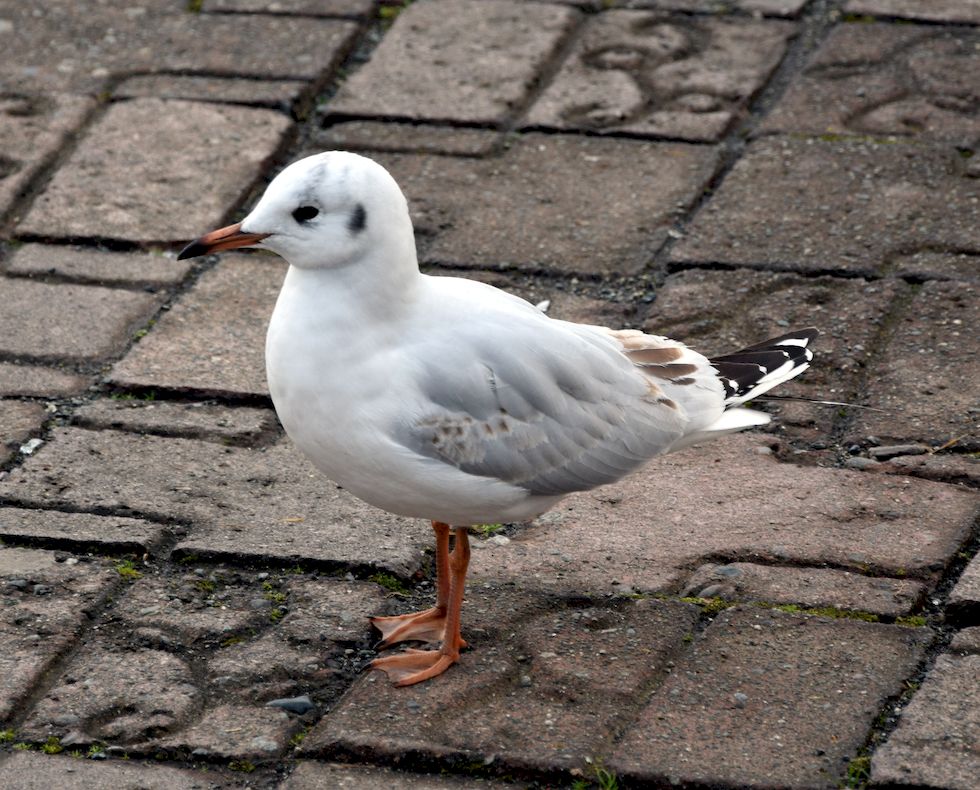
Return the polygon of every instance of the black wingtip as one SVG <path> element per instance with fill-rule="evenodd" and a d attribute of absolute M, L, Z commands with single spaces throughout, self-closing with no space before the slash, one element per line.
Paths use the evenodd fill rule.
<path fill-rule="evenodd" d="M 209 247 L 203 244 L 197 239 L 184 247 L 182 251 L 177 255 L 177 260 L 181 260 L 198 257 L 209 253 Z"/>

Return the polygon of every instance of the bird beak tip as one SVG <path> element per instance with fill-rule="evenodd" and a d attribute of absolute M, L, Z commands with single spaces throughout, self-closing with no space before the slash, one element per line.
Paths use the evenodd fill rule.
<path fill-rule="evenodd" d="M 177 256 L 177 260 L 182 260 L 197 257 L 211 253 L 252 246 L 271 235 L 267 233 L 246 233 L 241 231 L 241 222 L 211 232 L 188 244 Z"/>

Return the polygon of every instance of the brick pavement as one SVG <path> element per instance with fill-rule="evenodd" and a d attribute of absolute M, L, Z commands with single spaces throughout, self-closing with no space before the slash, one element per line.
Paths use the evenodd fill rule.
<path fill-rule="evenodd" d="M 88 0 L 0 7 L 0 408 L 0 784 L 4 787 L 328 788 L 625 787 L 980 787 L 980 593 L 978 341 L 980 5 L 967 0 L 421 0 L 409 5 L 373 0 L 145 0 L 125 7 Z M 713 353 L 806 323 L 822 328 L 814 368 L 785 394 L 871 404 L 884 412 L 774 402 L 774 425 L 661 460 L 625 482 L 570 498 L 535 522 L 475 540 L 462 663 L 434 682 L 398 691 L 363 667 L 375 653 L 367 616 L 407 610 L 432 597 L 429 527 L 370 509 L 316 474 L 283 437 L 267 396 L 262 339 L 285 265 L 265 256 L 238 254 L 185 264 L 174 259 L 181 242 L 240 214 L 281 166 L 301 154 L 334 146 L 366 152 L 388 165 L 409 195 L 423 264 L 438 274 L 456 270 L 542 301 L 559 317 L 662 331 Z"/>

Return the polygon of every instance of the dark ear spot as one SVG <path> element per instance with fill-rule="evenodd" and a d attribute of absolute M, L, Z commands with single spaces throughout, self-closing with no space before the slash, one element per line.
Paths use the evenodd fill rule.
<path fill-rule="evenodd" d="M 348 219 L 347 227 L 351 234 L 355 235 L 363 231 L 366 226 L 366 211 L 363 205 L 358 203 Z"/>

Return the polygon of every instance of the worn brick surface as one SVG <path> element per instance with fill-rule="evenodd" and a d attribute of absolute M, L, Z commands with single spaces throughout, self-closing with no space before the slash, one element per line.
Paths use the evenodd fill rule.
<path fill-rule="evenodd" d="M 938 481 L 980 487 L 980 459 L 969 453 L 942 453 L 917 456 L 906 456 L 893 459 L 888 463 L 889 469 L 881 471 L 895 471 L 900 474 L 912 475 Z"/>
<path fill-rule="evenodd" d="M 396 517 L 363 504 L 322 476 L 286 441 L 255 451 L 208 442 L 71 428 L 55 430 L 49 445 L 0 482 L 0 494 L 21 503 L 62 505 L 83 509 L 101 507 L 130 510 L 163 521 L 175 519 L 195 525 L 178 549 L 203 556 L 266 558 L 289 562 L 307 560 L 374 568 L 409 576 L 421 562 L 421 549 L 430 545 L 431 531 L 426 523 Z M 97 465 L 88 461 L 97 456 Z"/>
<path fill-rule="evenodd" d="M 183 99 L 262 106 L 288 111 L 292 103 L 299 99 L 310 86 L 306 82 L 294 80 L 266 80 L 223 78 L 204 76 L 169 75 L 141 75 L 126 79 L 113 90 L 114 98 L 155 97 L 165 99 Z"/>
<path fill-rule="evenodd" d="M 133 331 L 145 323 L 162 302 L 162 296 L 93 286 L 42 283 L 10 278 L 0 278 L 0 301 L 5 307 L 0 313 L 0 352 L 10 355 L 30 357 L 36 360 L 86 361 L 103 359 L 123 349 Z"/>
<path fill-rule="evenodd" d="M 561 70 L 529 112 L 527 124 L 566 130 L 620 131 L 702 141 L 718 140 L 780 61 L 795 26 L 784 22 L 716 19 L 700 17 L 672 17 L 637 11 L 614 11 L 592 17 Z"/>
<path fill-rule="evenodd" d="M 72 547 L 82 550 L 97 546 L 104 551 L 145 553 L 165 535 L 165 529 L 162 525 L 132 518 L 9 507 L 0 508 L 0 538 L 14 538 L 21 540 L 43 541 L 54 545 Z"/>
<path fill-rule="evenodd" d="M 85 237 L 108 238 L 139 242 L 171 242 L 188 240 L 216 226 L 261 173 L 264 165 L 278 149 L 290 126 L 290 118 L 270 110 L 195 102 L 138 99 L 113 104 L 92 128 L 36 200 L 18 232 L 46 237 Z"/>
<path fill-rule="evenodd" d="M 862 611 L 891 616 L 907 615 L 923 598 L 927 587 L 920 582 L 902 579 L 867 577 L 846 571 L 818 568 L 776 567 L 740 562 L 722 565 L 708 564 L 699 567 L 687 582 L 683 594 L 707 598 L 720 597 L 729 600 L 750 600 L 784 604 L 797 604 L 806 607 L 828 607 Z"/>
<path fill-rule="evenodd" d="M 975 0 L 849 0 L 844 11 L 854 14 L 875 14 L 888 17 L 892 16 L 941 22 L 951 22 L 980 23 L 980 4 Z"/>
<path fill-rule="evenodd" d="M 5 461 L 29 438 L 40 435 L 43 424 L 49 416 L 42 404 L 9 400 L 0 400 L 0 463 Z"/>
<path fill-rule="evenodd" d="M 7 5 L 4 12 L 11 34 L 4 37 L 6 56 L 0 64 L 0 89 L 37 92 L 63 91 L 99 93 L 117 76 L 164 72 L 312 80 L 337 65 L 357 28 L 349 21 L 269 15 L 194 14 L 186 12 L 186 4 L 169 0 L 148 0 L 123 8 L 91 0 L 78 3 L 56 2 L 33 8 L 20 2 Z"/>
<path fill-rule="evenodd" d="M 212 790 L 228 786 L 232 779 L 225 772 L 212 766 L 206 772 L 144 763 L 137 761 L 103 761 L 79 760 L 66 755 L 53 756 L 24 751 L 14 751 L 0 763 L 0 783 L 8 790 L 50 790 L 54 788 L 83 787 L 101 790 L 111 788 L 119 790 Z"/>
<path fill-rule="evenodd" d="M 314 761 L 302 761 L 281 787 L 285 790 L 373 790 L 380 787 L 393 786 L 407 790 L 464 790 L 484 788 L 513 788 L 512 784 L 481 779 L 407 773 L 403 771 L 397 772 L 390 769 L 325 763 Z"/>
<path fill-rule="evenodd" d="M 826 400 L 851 401 L 856 397 L 876 339 L 895 299 L 908 291 L 906 286 L 896 281 L 812 277 L 744 269 L 725 271 L 692 269 L 671 274 L 656 292 L 656 298 L 642 326 L 646 331 L 675 338 L 709 356 L 730 352 L 797 328 L 816 326 L 821 333 L 812 346 L 815 355 L 813 365 L 803 376 L 783 386 L 775 394 Z M 765 408 L 778 416 L 775 430 L 791 429 L 794 436 L 826 440 L 831 432 L 838 409 L 794 402 L 766 403 Z"/>
<path fill-rule="evenodd" d="M 84 427 L 121 429 L 135 432 L 217 440 L 249 445 L 279 433 L 278 423 L 272 410 L 245 407 L 229 408 L 206 402 L 175 402 L 132 399 L 113 400 L 99 399 L 85 404 L 74 412 L 73 422 Z"/>
<path fill-rule="evenodd" d="M 499 133 L 483 129 L 474 129 L 392 122 L 388 123 L 373 121 L 348 121 L 335 124 L 312 135 L 309 154 L 320 150 L 345 149 L 364 151 L 384 151 L 430 153 L 467 156 L 479 156 L 488 154 L 500 144 L 501 137 Z"/>
<path fill-rule="evenodd" d="M 908 25 L 869 24 L 845 24 L 834 29 L 803 73 L 798 78 L 760 127 L 761 131 L 798 132 L 815 134 L 906 135 L 972 144 L 980 133 L 980 123 L 974 111 L 974 101 L 980 86 L 980 36 L 976 31 Z"/>
<path fill-rule="evenodd" d="M 664 239 L 676 213 L 694 200 L 716 166 L 715 149 L 684 144 L 619 141 L 561 135 L 528 134 L 518 137 L 500 159 L 477 160 L 406 154 L 378 155 L 408 195 L 414 222 L 428 239 L 421 249 L 422 260 L 470 267 L 540 269 L 569 274 L 600 275 L 637 273 L 648 263 Z"/>
<path fill-rule="evenodd" d="M 955 634 L 950 642 L 949 649 L 951 653 L 972 654 L 980 654 L 980 626 L 965 628 Z"/>
<path fill-rule="evenodd" d="M 897 728 L 873 756 L 871 778 L 875 784 L 940 787 L 952 790 L 971 790 L 977 786 L 977 778 L 980 774 L 980 708 L 977 704 L 976 692 L 980 685 L 980 654 L 960 657 L 940 656 L 923 684 L 903 712 Z"/>
<path fill-rule="evenodd" d="M 202 7 L 203 12 L 295 14 L 306 16 L 331 16 L 335 15 L 364 16 L 370 14 L 378 0 L 204 0 Z"/>
<path fill-rule="evenodd" d="M 175 727 L 191 716 L 200 701 L 201 692 L 195 684 L 191 666 L 182 658 L 161 650 L 111 650 L 95 646 L 75 655 L 60 674 L 57 681 L 37 704 L 19 731 L 22 737 L 42 742 L 52 735 L 64 739 L 70 732 L 78 743 L 109 742 L 120 744 L 134 744 Z"/>
<path fill-rule="evenodd" d="M 45 164 L 58 153 L 95 105 L 94 101 L 87 97 L 62 94 L 31 95 L 7 92 L 0 100 L 0 214 L 0 218 L 9 211 L 20 194 L 32 184 Z M 10 35 L 4 37 L 6 43 Z"/>
<path fill-rule="evenodd" d="M 980 181 L 963 173 L 964 161 L 950 146 L 903 143 L 787 138 L 759 140 L 751 145 L 689 228 L 688 236 L 671 251 L 673 261 L 718 262 L 752 265 L 766 264 L 805 270 L 834 270 L 858 273 L 887 270 L 891 258 L 917 249 L 934 248 L 976 252 L 980 247 L 973 220 L 980 198 Z M 940 191 L 944 200 L 934 200 Z"/>
<path fill-rule="evenodd" d="M 303 727 L 282 710 L 274 708 L 257 708 L 252 706 L 220 705 L 206 712 L 201 719 L 189 727 L 172 736 L 160 739 L 148 745 L 148 749 L 173 749 L 196 753 L 201 756 L 242 760 L 266 760 L 282 753 L 288 745 L 289 738 Z"/>
<path fill-rule="evenodd" d="M 802 9 L 808 0 L 613 0 L 612 5 L 633 8 L 651 8 L 661 10 L 701 11 L 723 13 L 728 13 L 734 9 L 755 13 L 782 16 L 796 16 Z M 592 0 L 594 5 L 604 6 L 609 5 L 599 0 Z"/>
<path fill-rule="evenodd" d="M 21 548 L 2 547 L 0 551 L 0 594 L 4 602 L 0 610 L 0 722 L 6 722 L 17 712 L 19 703 L 50 667 L 53 661 L 71 645 L 99 599 L 108 589 L 114 574 L 99 562 L 57 562 L 55 552 Z"/>
<path fill-rule="evenodd" d="M 975 555 L 957 582 L 950 595 L 948 603 L 962 619 L 980 623 L 980 559 Z"/>
<path fill-rule="evenodd" d="M 474 585 L 464 609 L 464 632 L 473 649 L 442 677 L 445 682 L 396 689 L 377 671 L 362 677 L 334 710 L 327 714 L 303 743 L 306 754 L 336 751 L 387 758 L 409 751 L 425 759 L 484 759 L 492 755 L 503 766 L 585 768 L 584 757 L 606 753 L 608 736 L 636 710 L 645 689 L 666 670 L 669 658 L 696 621 L 696 608 L 682 604 L 653 601 L 626 601 L 615 605 L 572 608 L 539 596 L 521 596 Z"/>
<path fill-rule="evenodd" d="M 179 283 L 191 269 L 192 261 L 177 261 L 175 256 L 158 254 L 114 252 L 89 248 L 60 245 L 47 245 L 30 243 L 17 248 L 9 260 L 7 271 L 15 274 L 32 275 L 52 275 L 85 283 L 97 283 L 147 285 L 167 285 Z"/>
<path fill-rule="evenodd" d="M 884 700 L 902 691 L 904 679 L 914 671 L 930 638 L 929 631 L 738 608 L 721 614 L 653 695 L 646 709 L 620 742 L 610 764 L 620 775 L 643 781 L 750 787 L 837 787 L 853 754 L 862 746 Z"/>
<path fill-rule="evenodd" d="M 851 436 L 858 440 L 873 434 L 884 444 L 892 444 L 891 439 L 911 440 L 939 446 L 955 438 L 958 449 L 980 449 L 980 395 L 975 384 L 980 378 L 980 338 L 974 330 L 980 320 L 980 288 L 971 284 L 946 282 L 929 282 L 919 288 L 898 323 L 889 343 L 870 368 L 868 401 L 890 413 L 869 412 L 860 414 L 851 429 Z"/>
<path fill-rule="evenodd" d="M 88 386 L 90 380 L 83 376 L 57 369 L 32 365 L 23 365 L 8 363 L 0 363 L 0 394 L 5 396 L 26 397 L 68 397 L 78 394 Z"/>
<path fill-rule="evenodd" d="M 834 566 L 929 578 L 942 568 L 969 533 L 978 498 L 973 493 L 929 481 L 783 464 L 759 450 L 760 437 L 743 433 L 656 460 L 626 481 L 568 497 L 503 546 L 484 544 L 470 569 L 474 578 L 582 592 L 655 591 L 680 589 L 690 570 L 702 564 L 703 558 Z"/>
<path fill-rule="evenodd" d="M 368 63 L 346 81 L 328 109 L 337 113 L 364 116 L 457 121 L 487 124 L 501 122 L 517 113 L 544 66 L 576 19 L 573 11 L 567 7 L 539 4 L 524 4 L 499 0 L 421 0 L 403 11 Z"/>
<path fill-rule="evenodd" d="M 276 256 L 231 254 L 199 279 L 196 288 L 184 295 L 147 335 L 112 369 L 111 382 L 121 386 L 160 387 L 209 393 L 267 394 L 264 356 L 265 334 L 286 269 L 285 263 Z"/>

